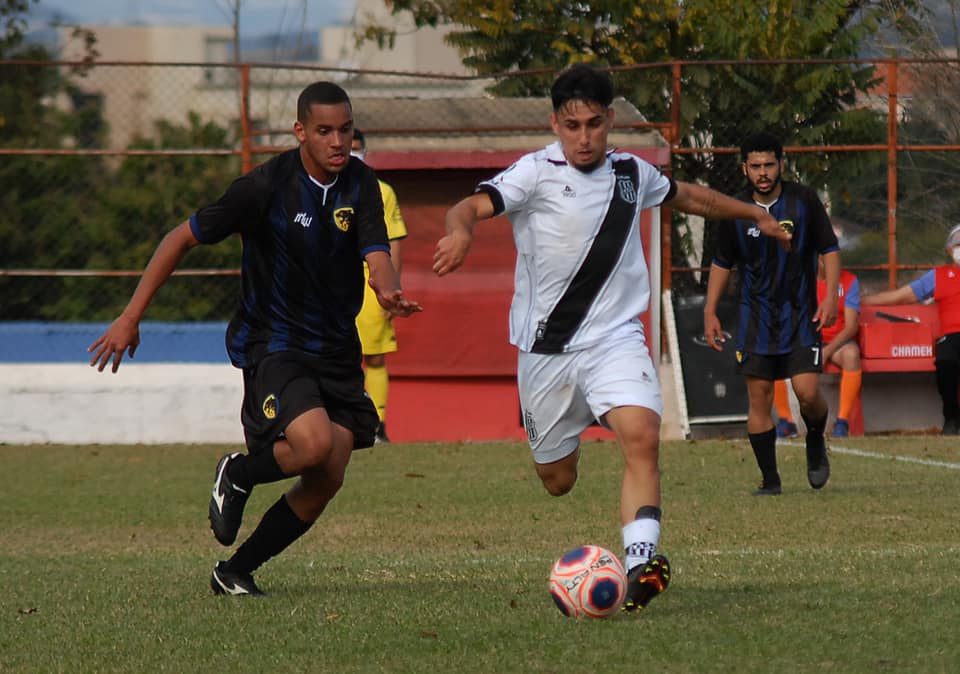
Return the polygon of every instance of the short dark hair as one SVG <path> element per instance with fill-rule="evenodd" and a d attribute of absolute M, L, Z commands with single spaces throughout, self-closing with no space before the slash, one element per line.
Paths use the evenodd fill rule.
<path fill-rule="evenodd" d="M 354 128 L 353 135 L 353 139 L 359 141 L 361 149 L 365 151 L 366 147 L 366 140 L 364 135 L 362 131 L 358 128 Z"/>
<path fill-rule="evenodd" d="M 309 85 L 300 93 L 297 104 L 297 119 L 303 123 L 309 116 L 310 107 L 315 104 L 328 105 L 343 103 L 351 105 L 349 97 L 345 90 L 335 83 L 324 81 L 318 81 Z"/>
<path fill-rule="evenodd" d="M 575 100 L 598 104 L 605 108 L 610 106 L 613 100 L 614 92 L 612 80 L 607 73 L 587 64 L 580 63 L 569 66 L 560 72 L 551 86 L 551 98 L 554 111 L 558 111 L 570 101 Z"/>
<path fill-rule="evenodd" d="M 758 132 L 752 134 L 745 138 L 741 145 L 741 156 L 743 161 L 746 161 L 749 154 L 753 152 L 772 152 L 779 161 L 783 156 L 783 147 L 779 138 L 768 132 Z"/>

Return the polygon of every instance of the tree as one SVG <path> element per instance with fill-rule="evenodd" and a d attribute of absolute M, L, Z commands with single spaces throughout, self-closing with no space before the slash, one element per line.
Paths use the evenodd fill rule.
<path fill-rule="evenodd" d="M 503 76 L 510 71 L 538 69 L 556 70 L 572 62 L 590 62 L 602 66 L 648 66 L 616 72 L 618 90 L 650 120 L 669 121 L 672 86 L 670 69 L 649 66 L 667 61 L 822 59 L 848 59 L 860 55 L 881 32 L 911 35 L 919 33 L 924 9 L 921 0 L 824 0 L 814 3 L 801 0 L 652 0 L 636 4 L 607 0 L 587 3 L 563 0 L 505 2 L 500 0 L 386 0 L 393 13 L 409 12 L 418 26 L 449 24 L 456 26 L 447 39 L 463 54 L 463 63 L 482 75 L 501 75 L 492 90 L 496 95 L 546 95 L 552 76 Z M 868 64 L 840 65 L 808 62 L 771 65 L 705 66 L 683 66 L 680 135 L 674 141 L 680 148 L 735 147 L 748 132 L 764 129 L 778 134 L 787 146 L 883 142 L 886 124 L 880 112 L 858 106 L 858 97 L 876 84 L 875 70 Z M 734 154 L 677 154 L 673 167 L 675 177 L 704 183 L 729 193 L 739 188 L 739 158 Z M 803 181 L 828 190 L 844 174 L 857 173 L 870 158 L 852 154 L 827 157 L 807 154 L 795 157 L 790 166 Z M 388 45 L 394 36 L 389 27 L 366 25 L 362 37 Z M 686 265 L 690 251 L 675 250 L 674 264 Z M 674 240 L 691 239 L 681 220 Z M 709 262 L 711 245 L 708 225 L 703 257 Z"/>
<path fill-rule="evenodd" d="M 214 201 L 240 172 L 239 158 L 197 155 L 187 156 L 146 156 L 128 156 L 111 175 L 109 183 L 100 187 L 96 205 L 79 224 L 76 236 L 88 245 L 78 247 L 83 256 L 78 266 L 95 269 L 143 269 L 159 241 L 172 227 L 188 218 L 194 208 Z M 159 293 L 151 305 L 150 313 L 152 320 L 227 320 L 235 307 L 238 281 L 237 276 L 215 276 L 187 277 L 175 276 Z M 46 306 L 53 315 L 106 320 L 120 313 L 128 300 L 137 278 L 82 280 L 85 290 L 68 293 Z M 185 126 L 162 120 L 155 122 L 157 141 L 140 138 L 131 143 L 130 150 L 210 149 L 230 149 L 235 143 L 229 130 L 190 112 Z M 216 246 L 200 246 L 191 251 L 185 260 L 185 267 L 209 269 L 232 269 L 239 265 L 241 246 L 239 237 L 231 237 Z"/>
<path fill-rule="evenodd" d="M 92 209 L 94 200 L 93 180 L 102 167 L 90 165 L 92 161 L 76 157 L 14 156 L 5 156 L 0 165 L 0 239 L 5 243 L 0 249 L 0 268 L 53 268 L 64 265 L 64 251 L 72 251 L 77 222 Z M 71 74 L 53 66 L 12 64 L 0 65 L 0 147 L 17 149 L 79 147 L 97 143 L 102 121 L 97 101 L 85 100 L 70 81 Z M 62 295 L 63 279 L 27 279 L 20 277 L 0 277 L 0 296 L 4 297 L 1 319 L 10 320 L 50 316 L 42 311 L 43 298 Z M 48 62 L 51 56 L 44 47 L 26 42 L 24 34 L 29 10 L 35 0 L 0 0 L 0 17 L 3 21 L 3 31 L 0 35 L 0 58 Z M 71 101 L 72 108 L 57 107 L 58 98 Z M 89 54 L 95 41 L 86 40 Z"/>

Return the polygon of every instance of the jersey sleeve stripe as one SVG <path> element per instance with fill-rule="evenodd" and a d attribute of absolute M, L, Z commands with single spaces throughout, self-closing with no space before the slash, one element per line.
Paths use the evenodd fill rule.
<path fill-rule="evenodd" d="M 494 215 L 501 215 L 505 210 L 505 205 L 503 197 L 497 189 L 492 185 L 488 183 L 484 183 L 479 185 L 476 189 L 476 193 L 486 193 L 490 198 L 494 207 Z"/>

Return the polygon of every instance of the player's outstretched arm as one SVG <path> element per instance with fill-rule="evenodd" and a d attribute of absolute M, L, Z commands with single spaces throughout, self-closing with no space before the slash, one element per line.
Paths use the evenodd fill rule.
<path fill-rule="evenodd" d="M 861 295 L 861 306 L 880 305 L 891 305 L 916 303 L 918 299 L 911 285 L 907 284 L 899 288 L 885 291 L 870 295 Z"/>
<path fill-rule="evenodd" d="M 701 216 L 713 220 L 750 220 L 756 222 L 761 232 L 765 235 L 779 240 L 787 246 L 793 236 L 779 224 L 777 220 L 764 209 L 754 204 L 741 201 L 704 186 L 678 181 L 676 194 L 672 200 L 666 204 L 683 212 Z"/>
<path fill-rule="evenodd" d="M 472 240 L 473 225 L 479 220 L 490 218 L 496 213 L 489 194 L 480 192 L 463 199 L 448 211 L 445 218 L 445 235 L 438 241 L 434 256 L 433 270 L 439 277 L 454 271 L 462 265 L 469 251 Z"/>
<path fill-rule="evenodd" d="M 405 317 L 423 310 L 417 302 L 404 298 L 400 284 L 399 275 L 394 267 L 388 254 L 382 250 L 369 253 L 365 258 L 370 272 L 368 283 L 375 292 L 378 301 L 382 308 L 395 316 Z"/>
<path fill-rule="evenodd" d="M 132 358 L 140 342 L 139 323 L 153 296 L 169 277 L 188 250 L 199 243 L 191 231 L 189 222 L 184 222 L 169 232 L 158 245 L 142 276 L 126 308 L 104 333 L 88 347 L 88 352 L 93 354 L 90 365 L 102 372 L 112 358 L 113 364 L 111 370 L 116 373 L 125 352 Z"/>

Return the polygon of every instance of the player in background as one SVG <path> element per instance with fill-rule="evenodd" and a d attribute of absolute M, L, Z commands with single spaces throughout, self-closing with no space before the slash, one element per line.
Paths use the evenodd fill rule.
<path fill-rule="evenodd" d="M 821 329 L 823 346 L 822 359 L 824 363 L 832 362 L 841 368 L 841 376 L 838 409 L 832 432 L 832 437 L 847 437 L 849 433 L 849 419 L 851 411 L 860 395 L 862 378 L 860 349 L 856 340 L 859 330 L 860 296 L 859 281 L 853 273 L 842 269 L 838 286 L 838 317 L 835 325 Z M 790 411 L 786 380 L 778 380 L 775 384 L 774 404 L 778 414 L 777 433 L 778 437 L 787 437 L 796 436 L 797 430 Z M 825 265 L 820 261 L 817 285 L 818 302 L 822 302 L 826 291 Z"/>
<path fill-rule="evenodd" d="M 936 304 L 942 336 L 936 340 L 935 351 L 936 385 L 941 398 L 944 421 L 942 429 L 942 435 L 960 435 L 960 408 L 957 394 L 960 383 L 960 224 L 950 230 L 946 239 L 946 251 L 951 260 L 950 264 L 938 265 L 916 280 L 899 288 L 863 296 L 860 303 L 865 306 L 905 304 L 925 301 L 932 298 Z"/>
<path fill-rule="evenodd" d="M 740 217 L 720 223 L 716 256 L 712 261 L 704 310 L 704 335 L 713 349 L 722 350 L 724 337 L 716 309 L 734 266 L 739 266 L 739 310 L 736 351 L 739 372 L 745 375 L 749 402 L 747 433 L 763 479 L 755 495 L 779 495 L 782 490 L 776 457 L 776 432 L 772 417 L 774 381 L 790 377 L 807 430 L 806 439 L 807 477 L 812 488 L 821 489 L 829 479 L 830 470 L 824 433 L 828 414 L 827 404 L 819 388 L 819 374 L 822 370 L 821 330 L 836 322 L 840 268 L 838 242 L 825 209 L 813 190 L 800 184 L 782 180 L 783 150 L 779 139 L 765 132 L 749 136 L 741 145 L 742 170 L 750 186 L 736 198 L 766 210 L 794 235 L 788 248 Z M 825 290 L 822 302 L 817 300 L 818 258 L 823 257 Z"/>
<path fill-rule="evenodd" d="M 390 312 L 381 307 L 372 288 L 367 284 L 362 308 L 356 319 L 363 354 L 366 390 L 373 401 L 377 410 L 379 422 L 375 438 L 376 442 L 388 442 L 385 421 L 389 383 L 385 354 L 397 351 L 398 346 Z M 401 240 L 407 236 L 407 231 L 394 189 L 386 182 L 378 179 L 383 204 L 385 220 L 390 247 L 391 261 L 399 277 L 401 270 Z M 365 159 L 367 148 L 365 136 L 359 129 L 355 129 L 350 153 L 361 160 Z M 365 275 L 369 273 L 365 263 Z"/>
<path fill-rule="evenodd" d="M 210 583 L 215 594 L 262 595 L 251 573 L 307 532 L 340 489 L 353 450 L 373 445 L 377 419 L 375 408 L 364 391 L 360 347 L 355 321 L 364 293 L 363 260 L 367 262 L 379 303 L 394 315 L 407 316 L 420 310 L 419 304 L 405 298 L 390 258 L 380 193 L 374 171 L 349 155 L 354 127 L 351 104 L 346 92 L 333 82 L 315 82 L 299 94 L 294 132 L 300 147 L 282 153 L 234 181 L 218 201 L 199 210 L 167 234 L 159 244 L 125 310 L 91 346 L 92 364 L 102 371 L 112 359 L 115 373 L 125 352 L 132 358 L 139 343 L 139 324 L 152 298 L 187 252 L 199 244 L 214 244 L 235 233 L 243 238 L 241 303 L 226 332 L 226 346 L 233 365 L 243 370 L 244 394 L 241 413 L 248 453 L 227 454 L 218 462 L 209 510 L 211 528 L 218 541 L 227 547 L 235 541 L 246 502 L 254 486 L 298 476 L 294 485 L 269 508 L 255 529 L 230 558 L 215 565 Z"/>
<path fill-rule="evenodd" d="M 662 404 L 656 368 L 650 357 L 640 316 L 649 309 L 650 286 L 640 233 L 640 211 L 662 205 L 711 218 L 740 218 L 753 221 L 771 237 L 790 239 L 764 209 L 736 200 L 702 186 L 674 181 L 633 155 L 608 149 L 608 134 L 614 123 L 613 86 L 608 74 L 581 63 L 563 70 L 552 83 L 550 124 L 559 141 L 523 157 L 505 171 L 480 183 L 474 194 L 454 205 L 445 215 L 445 235 L 438 241 L 432 270 L 442 277 L 465 263 L 476 222 L 504 214 L 512 223 L 517 253 L 515 287 L 509 319 L 510 342 L 518 348 L 518 384 L 524 422 L 537 473 L 548 493 L 556 497 L 570 492 L 577 480 L 581 433 L 595 420 L 614 432 L 625 461 L 619 511 L 629 584 L 624 610 L 640 608 L 667 587 L 671 571 L 666 557 L 657 553 L 661 528 L 661 500 L 658 458 Z"/>

